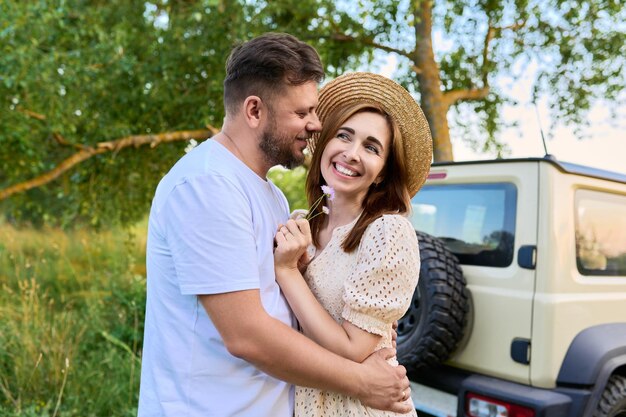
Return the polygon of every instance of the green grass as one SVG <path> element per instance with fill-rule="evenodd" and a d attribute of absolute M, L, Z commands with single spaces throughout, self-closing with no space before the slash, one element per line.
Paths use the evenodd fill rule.
<path fill-rule="evenodd" d="M 0 416 L 136 416 L 140 369 L 140 357 L 145 303 L 145 226 L 101 232 L 78 230 L 66 233 L 56 229 L 33 230 L 16 229 L 6 224 L 0 224 Z"/>

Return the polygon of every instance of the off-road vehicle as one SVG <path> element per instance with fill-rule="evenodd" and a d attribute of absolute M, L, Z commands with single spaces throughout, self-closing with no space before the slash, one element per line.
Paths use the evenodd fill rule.
<path fill-rule="evenodd" d="M 410 309 L 398 326 L 398 358 L 408 368 L 413 396 L 419 416 L 496 417 L 626 417 L 626 175 L 560 162 L 547 155 L 541 158 L 433 164 L 428 181 L 413 200 L 412 221 L 419 239 L 422 263 L 419 283 Z"/>

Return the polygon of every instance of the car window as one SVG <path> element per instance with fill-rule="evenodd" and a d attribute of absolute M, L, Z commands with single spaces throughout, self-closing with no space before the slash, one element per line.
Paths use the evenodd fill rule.
<path fill-rule="evenodd" d="M 577 266 L 580 273 L 584 275 L 619 276 L 626 276 L 626 196 L 580 189 L 576 193 L 576 252 Z"/>
<path fill-rule="evenodd" d="M 451 252 L 455 254 L 462 264 L 499 267 L 509 266 L 513 260 L 515 228 L 515 220 L 517 189 L 512 183 L 483 184 L 429 185 L 423 187 L 419 193 L 412 200 L 413 211 L 411 221 L 415 229 L 439 238 Z"/>

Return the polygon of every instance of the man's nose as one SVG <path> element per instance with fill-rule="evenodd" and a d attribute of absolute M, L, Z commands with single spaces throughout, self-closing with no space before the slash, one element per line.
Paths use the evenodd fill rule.
<path fill-rule="evenodd" d="M 318 132 L 322 129 L 322 125 L 316 113 L 314 111 L 311 116 L 311 118 L 307 124 L 307 130 L 311 132 Z"/>

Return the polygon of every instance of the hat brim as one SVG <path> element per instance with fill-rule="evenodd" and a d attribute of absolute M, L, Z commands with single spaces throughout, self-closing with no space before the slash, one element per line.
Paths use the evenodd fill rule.
<path fill-rule="evenodd" d="M 327 84 L 320 90 L 317 114 L 323 126 L 328 116 L 338 109 L 354 103 L 369 103 L 376 104 L 392 117 L 398 126 L 403 138 L 403 143 L 408 175 L 407 187 L 410 195 L 414 196 L 424 183 L 427 177 L 432 160 L 433 145 L 429 125 L 420 107 L 407 90 L 389 78 L 376 74 L 364 72 L 351 72 L 338 77 Z M 312 138 L 310 148 L 314 150 L 319 133 Z"/>

